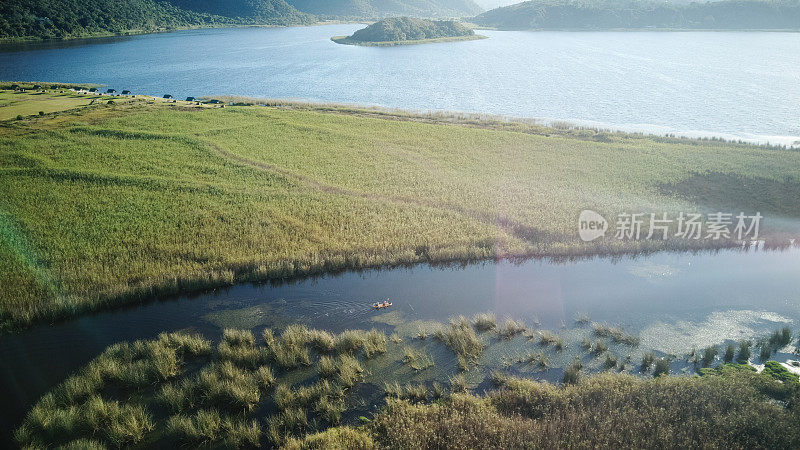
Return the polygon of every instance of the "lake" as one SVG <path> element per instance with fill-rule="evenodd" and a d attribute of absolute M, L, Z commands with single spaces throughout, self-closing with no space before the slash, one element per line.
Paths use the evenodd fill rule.
<path fill-rule="evenodd" d="M 0 385 L 6 387 L 0 395 L 0 423 L 15 424 L 44 392 L 102 352 L 105 347 L 119 341 L 154 338 L 159 332 L 192 329 L 216 340 L 224 327 L 237 327 L 257 330 L 299 322 L 337 332 L 349 328 L 383 327 L 388 332 L 411 328 L 462 314 L 469 317 L 477 313 L 491 311 L 499 317 L 513 317 L 538 328 L 557 331 L 576 352 L 580 348 L 572 334 L 576 317 L 586 314 L 592 321 L 622 326 L 626 332 L 638 334 L 642 343 L 632 352 L 637 355 L 652 348 L 661 354 L 685 355 L 694 346 L 701 348 L 747 338 L 759 338 L 785 325 L 797 330 L 800 314 L 800 248 L 792 247 L 779 251 L 723 251 L 694 253 L 658 253 L 634 257 L 594 258 L 571 261 L 531 260 L 517 263 L 505 261 L 446 267 L 416 266 L 409 268 L 352 272 L 280 284 L 245 285 L 84 316 L 60 324 L 36 326 L 19 334 L 0 338 Z M 386 312 L 372 310 L 371 302 L 388 298 L 395 304 Z M 560 381 L 560 371 L 549 374 L 553 381 Z M 573 357 L 566 351 L 561 362 L 565 364 Z M 495 358 L 503 358 L 509 350 L 502 350 Z M 775 355 L 780 360 L 791 355 Z"/>
<path fill-rule="evenodd" d="M 117 89 L 158 96 L 168 94 L 179 97 L 224 94 L 365 104 L 416 110 L 446 110 L 497 114 L 661 134 L 672 133 L 689 136 L 711 136 L 788 145 L 800 140 L 800 33 L 760 32 L 520 32 L 480 31 L 491 39 L 387 48 L 338 45 L 330 41 L 330 36 L 350 34 L 362 25 L 341 24 L 292 28 L 251 28 L 196 30 L 122 38 L 4 47 L 0 50 L 0 79 L 101 83 Z"/>

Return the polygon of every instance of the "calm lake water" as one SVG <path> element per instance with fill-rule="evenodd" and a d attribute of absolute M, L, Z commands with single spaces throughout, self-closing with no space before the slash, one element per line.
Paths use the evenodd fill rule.
<path fill-rule="evenodd" d="M 781 251 L 727 251 L 691 254 L 662 253 L 614 259 L 598 258 L 569 262 L 529 260 L 519 264 L 505 261 L 456 267 L 437 268 L 426 266 L 339 274 L 278 285 L 242 285 L 205 294 L 162 301 L 86 316 L 54 326 L 39 326 L 17 335 L 5 335 L 0 340 L 0 405 L 0 422 L 16 427 L 27 409 L 48 389 L 117 341 L 154 338 L 159 332 L 191 329 L 216 339 L 226 326 L 259 330 L 299 322 L 333 331 L 387 326 L 380 319 L 385 311 L 374 311 L 369 304 L 389 297 L 395 304 L 389 311 L 405 321 L 443 321 L 459 313 L 468 316 L 487 311 L 524 320 L 527 324 L 568 334 L 577 315 L 588 314 L 592 321 L 618 325 L 642 338 L 637 353 L 650 349 L 666 354 L 686 354 L 694 345 L 698 348 L 744 338 L 758 337 L 787 325 L 796 330 L 800 315 L 800 249 L 792 248 Z"/>
<path fill-rule="evenodd" d="M 328 39 L 335 35 L 346 35 L 363 26 L 346 24 L 297 28 L 260 28 L 197 30 L 115 39 L 3 48 L 0 52 L 0 79 L 103 83 L 116 89 L 160 96 L 166 93 L 179 97 L 224 94 L 368 104 L 417 110 L 452 110 L 571 121 L 579 124 L 628 130 L 701 136 L 714 135 L 734 139 L 790 144 L 800 139 L 800 33 L 724 32 L 482 32 L 491 38 L 476 41 L 382 48 L 337 45 Z"/>

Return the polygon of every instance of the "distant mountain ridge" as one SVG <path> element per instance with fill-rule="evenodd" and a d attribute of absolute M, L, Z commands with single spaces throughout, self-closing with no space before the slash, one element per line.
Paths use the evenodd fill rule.
<path fill-rule="evenodd" d="M 5 0 L 0 3 L 0 40 L 57 39 L 158 31 L 194 27 L 233 25 L 301 25 L 317 21 L 314 16 L 297 11 L 283 0 L 234 0 L 226 1 L 204 0 Z"/>
<path fill-rule="evenodd" d="M 646 28 L 669 29 L 751 29 L 755 30 L 788 29 L 795 30 L 800 29 L 800 0 L 727 0 L 703 3 L 670 3 L 645 0 L 534 0 L 510 6 L 494 9 L 481 14 L 471 20 L 477 25 L 502 29 L 642 29 Z"/>
<path fill-rule="evenodd" d="M 286 24 L 310 22 L 316 19 L 310 15 L 299 11 L 284 0 L 166 0 L 171 4 L 190 11 L 205 13 L 227 17 L 240 17 L 253 19 L 269 24 Z"/>
<path fill-rule="evenodd" d="M 316 22 L 321 18 L 368 19 L 398 15 L 409 15 L 423 17 L 470 17 L 483 11 L 471 0 L 288 0 L 192 0 L 3 0 L 0 4 L 0 41 L 47 39 L 57 39 L 163 31 L 183 28 L 243 25 L 302 25 Z"/>
<path fill-rule="evenodd" d="M 468 17 L 479 13 L 484 10 L 472 0 L 286 0 L 298 10 L 325 17 L 384 17 L 401 15 L 405 16 L 430 17 Z"/>

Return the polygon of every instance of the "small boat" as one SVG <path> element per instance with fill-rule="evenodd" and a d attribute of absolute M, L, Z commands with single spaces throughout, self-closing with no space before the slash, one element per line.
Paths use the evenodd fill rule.
<path fill-rule="evenodd" d="M 382 302 L 373 303 L 372 306 L 375 309 L 379 309 L 386 308 L 392 306 L 392 303 L 387 299 L 386 301 Z"/>

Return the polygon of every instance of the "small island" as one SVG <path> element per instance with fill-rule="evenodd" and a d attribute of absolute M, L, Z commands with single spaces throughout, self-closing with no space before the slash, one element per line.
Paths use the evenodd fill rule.
<path fill-rule="evenodd" d="M 391 46 L 453 41 L 482 39 L 487 37 L 476 34 L 471 28 L 454 21 L 437 21 L 407 17 L 383 19 L 363 29 L 356 31 L 352 36 L 335 36 L 331 38 L 336 43 L 352 45 L 373 46 Z"/>

